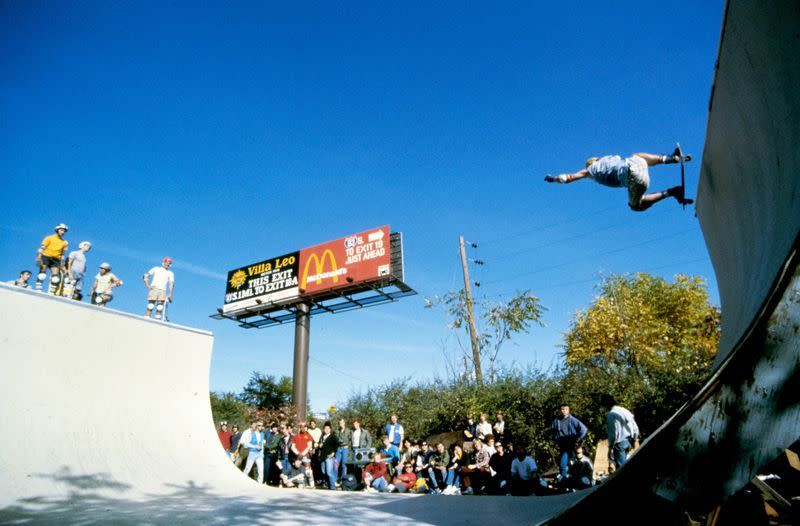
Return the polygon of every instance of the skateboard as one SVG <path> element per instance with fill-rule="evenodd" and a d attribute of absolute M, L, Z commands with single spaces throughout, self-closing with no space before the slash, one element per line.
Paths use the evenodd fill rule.
<path fill-rule="evenodd" d="M 680 160 L 681 172 L 681 186 L 683 198 L 680 201 L 684 209 L 687 204 L 692 204 L 694 201 L 685 197 L 686 190 L 685 185 L 685 161 L 691 160 L 691 156 L 684 156 L 680 144 L 676 142 L 676 152 L 679 156 Z"/>

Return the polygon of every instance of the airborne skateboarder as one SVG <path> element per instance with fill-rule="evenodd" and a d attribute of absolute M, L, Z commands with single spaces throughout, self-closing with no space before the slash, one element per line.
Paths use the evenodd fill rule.
<path fill-rule="evenodd" d="M 674 197 L 681 204 L 691 204 L 693 200 L 685 198 L 683 186 L 676 186 L 660 192 L 645 194 L 650 184 L 648 167 L 661 164 L 681 163 L 680 150 L 676 149 L 671 155 L 658 155 L 646 153 L 637 153 L 625 159 L 617 155 L 600 157 L 591 157 L 586 162 L 586 168 L 571 174 L 561 174 L 554 177 L 548 174 L 545 178 L 545 182 L 566 184 L 588 177 L 603 185 L 613 187 L 628 187 L 629 207 L 635 211 L 645 211 L 654 204 L 668 197 Z M 684 156 L 682 160 L 687 161 L 691 160 L 691 156 Z"/>

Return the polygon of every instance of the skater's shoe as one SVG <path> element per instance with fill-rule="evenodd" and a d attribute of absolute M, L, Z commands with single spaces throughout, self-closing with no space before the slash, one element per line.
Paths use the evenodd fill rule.
<path fill-rule="evenodd" d="M 684 190 L 681 186 L 676 186 L 667 190 L 668 195 L 675 198 L 679 203 L 683 205 L 692 204 L 694 201 L 685 197 Z"/>
<path fill-rule="evenodd" d="M 667 156 L 664 156 L 664 164 L 672 164 L 681 162 L 680 149 L 676 148 L 673 153 Z M 691 155 L 683 155 L 683 161 L 686 162 L 691 161 L 692 158 Z"/>

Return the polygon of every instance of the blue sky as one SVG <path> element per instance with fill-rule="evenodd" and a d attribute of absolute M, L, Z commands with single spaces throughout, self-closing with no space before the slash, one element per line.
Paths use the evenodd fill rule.
<path fill-rule="evenodd" d="M 582 2 L 497 4 L 405 2 L 397 6 L 353 2 L 255 6 L 243 3 L 198 7 L 192 3 L 0 2 L 0 168 L 5 189 L 0 198 L 0 275 L 12 280 L 21 268 L 31 267 L 40 240 L 59 222 L 67 222 L 72 247 L 85 238 L 95 244 L 88 264 L 109 261 L 125 283 L 112 305 L 127 312 L 144 311 L 146 290 L 139 277 L 166 254 L 175 258 L 176 286 L 173 321 L 215 332 L 211 389 L 239 391 L 253 370 L 291 375 L 293 330 L 290 326 L 251 332 L 207 317 L 223 302 L 225 273 L 232 268 L 384 224 L 404 233 L 407 282 L 421 294 L 387 306 L 312 319 L 309 397 L 317 411 L 368 387 L 401 377 L 423 380 L 446 373 L 442 347 L 454 348 L 443 313 L 424 309 L 424 299 L 459 287 L 458 235 L 480 245 L 469 253 L 487 264 L 473 269 L 477 295 L 499 300 L 528 288 L 546 305 L 545 326 L 511 342 L 500 354 L 503 362 L 548 367 L 559 361 L 559 345 L 573 313 L 591 303 L 601 273 L 647 271 L 667 277 L 682 272 L 704 276 L 717 303 L 716 281 L 694 213 L 670 200 L 641 215 L 628 211 L 625 192 L 584 181 L 567 186 L 545 185 L 543 174 L 578 170 L 587 156 L 642 151 L 669 153 L 677 139 L 698 158 L 686 170 L 691 195 L 696 187 L 724 4 L 715 2 Z M 679 168 L 664 165 L 651 170 L 651 189 L 660 190 L 678 183 Z"/>

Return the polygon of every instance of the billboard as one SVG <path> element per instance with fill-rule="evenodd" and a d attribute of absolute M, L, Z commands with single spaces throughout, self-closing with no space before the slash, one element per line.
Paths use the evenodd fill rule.
<path fill-rule="evenodd" d="M 231 270 L 228 275 L 223 313 L 230 314 L 252 307 L 274 304 L 285 305 L 293 302 L 302 296 L 311 297 L 321 295 L 340 287 L 345 287 L 371 281 L 390 274 L 390 235 L 388 225 L 355 234 Z"/>

